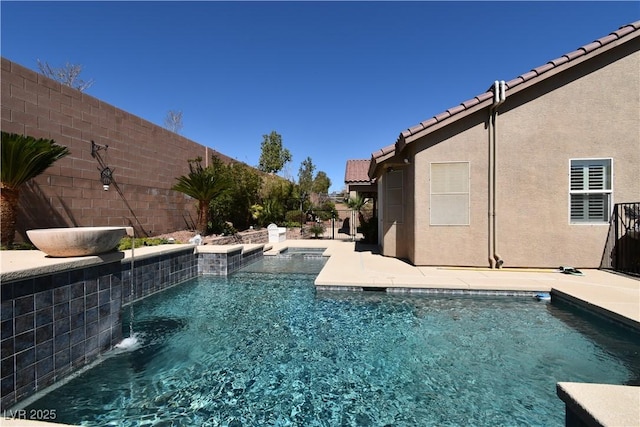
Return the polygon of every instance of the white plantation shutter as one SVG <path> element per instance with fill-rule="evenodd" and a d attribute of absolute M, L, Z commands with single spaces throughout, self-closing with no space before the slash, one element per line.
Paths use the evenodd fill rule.
<path fill-rule="evenodd" d="M 608 222 L 611 203 L 612 183 L 611 159 L 588 159 L 586 160 L 571 160 L 570 175 L 570 214 L 571 222 Z"/>
<path fill-rule="evenodd" d="M 446 163 L 431 163 L 430 221 L 430 225 L 469 225 L 470 221 L 469 206 L 469 162 L 450 162 Z"/>

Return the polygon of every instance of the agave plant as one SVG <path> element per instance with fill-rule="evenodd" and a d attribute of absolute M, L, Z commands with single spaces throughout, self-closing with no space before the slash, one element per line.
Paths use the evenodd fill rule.
<path fill-rule="evenodd" d="M 198 208 L 197 231 L 204 235 L 207 231 L 210 202 L 221 195 L 226 191 L 228 182 L 226 178 L 223 174 L 211 167 L 203 168 L 202 163 L 202 158 L 199 157 L 189 161 L 189 167 L 190 171 L 188 175 L 184 175 L 176 178 L 178 182 L 172 187 L 173 190 L 178 191 L 191 197 L 197 200 L 198 204 Z"/>
<path fill-rule="evenodd" d="M 42 173 L 56 161 L 70 154 L 68 148 L 56 144 L 54 140 L 46 139 L 37 139 L 33 137 L 1 132 L 0 206 L 1 244 L 9 246 L 13 244 L 15 236 L 18 203 L 20 188 L 26 182 Z"/>

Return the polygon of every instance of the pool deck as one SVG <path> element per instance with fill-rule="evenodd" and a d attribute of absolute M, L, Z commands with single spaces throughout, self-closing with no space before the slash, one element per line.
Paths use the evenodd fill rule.
<path fill-rule="evenodd" d="M 640 333 L 640 280 L 606 271 L 594 269 L 583 269 L 584 276 L 567 275 L 553 269 L 522 269 L 504 268 L 499 270 L 484 268 L 436 267 L 416 267 L 397 259 L 382 256 L 372 247 L 346 240 L 288 240 L 284 242 L 266 244 L 264 248 L 266 257 L 276 255 L 287 247 L 326 248 L 324 255 L 329 257 L 326 264 L 316 279 L 315 284 L 318 291 L 357 291 L 383 287 L 389 292 L 399 291 L 412 292 L 441 292 L 468 293 L 492 291 L 501 293 L 538 292 L 550 292 L 554 298 L 561 298 L 620 322 Z M 591 425 L 614 426 L 640 426 L 640 387 L 612 385 L 575 383 L 559 383 L 557 387 L 558 396 L 565 402 L 568 412 Z M 64 268 L 66 262 L 71 260 L 45 258 L 39 251 L 6 251 L 0 254 L 1 270 L 5 280 L 26 270 L 48 272 Z M 0 418 L 0 426 L 21 426 L 60 425 L 43 423 L 36 424 L 15 419 L 11 420 Z M 167 250 L 161 247 L 136 249 L 136 257 Z M 88 265 L 104 262 L 101 257 L 88 257 L 83 260 Z M 126 258 L 130 257 L 130 251 L 112 255 Z"/>
<path fill-rule="evenodd" d="M 472 293 L 485 291 L 504 292 L 548 292 L 615 319 L 640 332 L 640 279 L 596 269 L 584 269 L 582 277 L 561 273 L 556 269 L 541 269 L 507 268 L 500 269 L 449 267 L 416 267 L 398 259 L 378 255 L 373 247 L 339 240 L 290 240 L 279 243 L 273 243 L 265 255 L 273 255 L 287 247 L 326 247 L 325 255 L 330 256 L 325 266 L 316 278 L 315 285 L 320 290 L 361 290 L 365 288 L 385 288 L 389 291 L 455 291 Z"/>

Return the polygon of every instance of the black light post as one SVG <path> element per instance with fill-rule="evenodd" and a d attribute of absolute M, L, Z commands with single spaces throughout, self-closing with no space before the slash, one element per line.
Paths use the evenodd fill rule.
<path fill-rule="evenodd" d="M 301 214 L 300 229 L 300 233 L 302 236 L 303 232 L 304 212 L 304 207 L 303 205 L 305 200 L 307 196 L 305 192 L 302 192 L 300 196 L 300 208 Z"/>

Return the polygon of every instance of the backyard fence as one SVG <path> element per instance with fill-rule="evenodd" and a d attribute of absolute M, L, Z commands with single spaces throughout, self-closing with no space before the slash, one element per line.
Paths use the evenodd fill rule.
<path fill-rule="evenodd" d="M 358 219 L 357 211 L 351 210 L 344 210 L 326 211 L 317 209 L 312 211 L 306 216 L 304 225 L 307 229 L 314 224 L 320 222 L 327 228 L 323 234 L 324 238 L 335 239 L 343 239 L 345 238 L 354 239 L 357 233 Z"/>
<path fill-rule="evenodd" d="M 640 276 L 640 202 L 633 203 L 623 203 L 615 204 L 613 209 L 607 242 L 601 264 L 601 268 L 609 268 L 619 272 Z"/>

